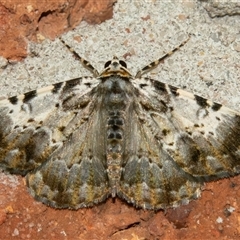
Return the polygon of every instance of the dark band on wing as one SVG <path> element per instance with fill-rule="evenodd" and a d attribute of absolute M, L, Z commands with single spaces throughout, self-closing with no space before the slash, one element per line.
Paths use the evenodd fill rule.
<path fill-rule="evenodd" d="M 197 95 L 193 95 L 195 96 L 195 99 L 198 105 L 204 108 L 208 107 L 210 105 L 207 103 L 207 99 L 201 97 Z"/>
<path fill-rule="evenodd" d="M 16 105 L 18 102 L 18 100 L 17 96 L 13 96 L 15 97 L 11 97 L 8 99 L 10 102 L 11 103 L 14 105 Z"/>
<path fill-rule="evenodd" d="M 158 81 L 154 81 L 153 84 L 156 89 L 162 91 L 163 92 L 167 92 L 166 88 L 166 84 L 163 83 Z"/>
<path fill-rule="evenodd" d="M 74 79 L 71 80 L 67 81 L 66 82 L 66 83 L 64 87 L 64 90 L 67 90 L 73 88 L 78 85 L 80 84 L 81 80 L 78 78 Z"/>
<path fill-rule="evenodd" d="M 177 96 L 180 94 L 177 92 L 178 88 L 170 85 L 169 85 L 169 88 L 172 94 L 176 96 Z"/>
<path fill-rule="evenodd" d="M 28 92 L 24 94 L 24 97 L 23 102 L 25 103 L 29 101 L 37 96 L 37 91 L 35 90 Z"/>
<path fill-rule="evenodd" d="M 58 93 L 61 88 L 63 84 L 63 82 L 60 82 L 52 85 L 55 87 L 52 89 L 52 93 Z"/>
<path fill-rule="evenodd" d="M 222 106 L 221 104 L 217 103 L 214 102 L 212 106 L 212 110 L 214 111 L 218 111 Z"/>

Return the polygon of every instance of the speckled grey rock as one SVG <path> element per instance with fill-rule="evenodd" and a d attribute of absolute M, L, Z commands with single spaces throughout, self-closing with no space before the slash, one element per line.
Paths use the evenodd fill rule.
<path fill-rule="evenodd" d="M 199 0 L 202 2 L 203 6 L 212 18 L 213 17 L 219 17 L 227 15 L 239 15 L 240 13 L 240 1 L 232 1 L 224 0 L 226 1 L 212 0 Z"/>

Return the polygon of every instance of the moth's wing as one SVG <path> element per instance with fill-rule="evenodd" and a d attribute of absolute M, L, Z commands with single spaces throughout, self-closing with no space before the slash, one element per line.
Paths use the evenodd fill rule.
<path fill-rule="evenodd" d="M 158 133 L 160 130 L 154 121 L 151 116 L 152 112 L 150 109 L 154 101 L 147 104 L 148 99 L 140 91 L 135 95 L 133 111 L 127 115 L 125 134 L 124 155 L 122 166 L 122 173 L 117 195 L 122 198 L 123 198 L 137 206 L 146 209 L 163 209 L 169 207 L 175 207 L 181 204 L 187 204 L 191 198 L 197 198 L 200 194 L 201 181 L 195 178 L 181 169 L 164 147 Z"/>
<path fill-rule="evenodd" d="M 82 207 L 91 206 L 100 202 L 106 199 L 110 193 L 106 162 L 106 152 L 104 144 L 105 132 L 102 119 L 101 108 L 96 105 L 97 100 L 95 94 L 92 97 L 92 101 L 93 107 L 90 102 L 88 111 L 89 115 L 82 116 L 82 112 L 78 112 L 72 122 L 67 125 L 63 131 L 67 136 L 66 140 L 63 141 L 61 146 L 53 153 L 47 161 L 32 172 L 27 175 L 27 183 L 30 189 L 31 194 L 38 200 L 53 207 L 60 208 L 68 208 L 77 209 Z"/>
<path fill-rule="evenodd" d="M 220 105 L 171 86 L 149 79 L 142 78 L 132 80 L 135 90 L 135 107 L 127 122 L 132 122 L 128 127 L 130 134 L 126 138 L 125 155 L 122 176 L 119 189 L 119 196 L 138 206 L 149 209 L 155 209 L 164 208 L 186 203 L 190 200 L 200 195 L 200 187 L 204 181 L 230 176 L 239 173 L 240 157 L 240 117 L 238 113 Z"/>
<path fill-rule="evenodd" d="M 145 102 L 142 101 L 143 109 L 146 105 L 151 104 L 149 111 L 153 124 L 156 129 L 156 133 L 160 139 L 161 147 L 167 151 L 169 155 L 173 158 L 174 162 L 186 172 L 196 177 L 201 177 L 205 180 L 211 180 L 230 176 L 240 173 L 240 114 L 217 103 L 212 102 L 206 99 L 169 85 L 149 79 L 140 79 L 134 84 L 146 98 Z M 147 84 L 142 88 L 141 81 Z"/>
<path fill-rule="evenodd" d="M 15 173 L 24 174 L 28 173 L 27 180 L 31 194 L 37 199 L 54 207 L 66 207 L 75 208 L 87 206 L 102 200 L 107 196 L 108 190 L 108 181 L 105 169 L 105 153 L 104 148 L 95 148 L 96 142 L 92 143 L 96 136 L 95 130 L 97 131 L 96 127 L 98 114 L 93 112 L 97 100 L 94 88 L 100 81 L 94 78 L 79 78 L 62 83 L 58 83 L 50 87 L 5 100 L 0 102 L 0 161 L 1 167 Z"/>
<path fill-rule="evenodd" d="M 98 80 L 93 78 L 79 78 L 60 83 L 57 83 L 51 86 L 24 94 L 19 96 L 6 99 L 0 101 L 0 167 L 8 170 L 13 173 L 24 174 L 40 165 L 51 155 L 54 150 L 58 148 L 60 144 L 66 137 L 62 131 L 67 124 L 76 116 L 75 112 L 73 111 L 78 100 L 84 105 L 86 103 L 83 103 L 91 100 L 83 98 L 98 82 Z"/>

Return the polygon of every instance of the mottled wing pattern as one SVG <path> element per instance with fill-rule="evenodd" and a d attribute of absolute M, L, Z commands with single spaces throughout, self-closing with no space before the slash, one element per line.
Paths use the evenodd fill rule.
<path fill-rule="evenodd" d="M 182 203 L 186 203 L 191 199 L 200 196 L 200 187 L 203 182 L 226 177 L 232 176 L 240 172 L 240 114 L 223 106 L 177 88 L 157 81 L 145 78 L 132 80 L 133 85 L 139 92 L 135 112 L 133 113 L 134 125 L 134 130 L 132 130 L 132 138 L 125 140 L 130 141 L 126 145 L 126 152 L 130 152 L 124 163 L 124 168 L 120 185 L 119 195 L 138 206 L 148 208 L 160 209 L 169 206 L 176 206 Z"/>
<path fill-rule="evenodd" d="M 96 134 L 104 135 L 98 131 L 103 131 L 97 123 L 99 119 L 98 103 L 94 91 L 100 80 L 90 77 L 74 79 L 63 83 L 58 83 L 46 88 L 30 92 L 19 96 L 0 101 L 0 166 L 10 172 L 24 175 L 27 174 L 27 181 L 31 194 L 37 199 L 54 207 L 63 207 L 78 208 L 95 203 L 107 197 L 108 193 L 108 185 L 105 162 L 105 149 L 93 144 Z"/>

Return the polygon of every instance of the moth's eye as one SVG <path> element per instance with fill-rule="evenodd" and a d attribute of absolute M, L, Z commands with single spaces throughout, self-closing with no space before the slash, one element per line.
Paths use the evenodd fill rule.
<path fill-rule="evenodd" d="M 104 66 L 104 68 L 107 68 L 111 63 L 111 61 L 107 61 Z"/>
<path fill-rule="evenodd" d="M 127 66 L 126 62 L 125 62 L 121 60 L 118 62 L 125 68 L 127 68 Z"/>

